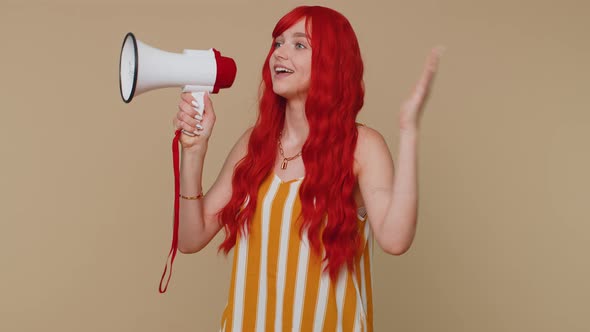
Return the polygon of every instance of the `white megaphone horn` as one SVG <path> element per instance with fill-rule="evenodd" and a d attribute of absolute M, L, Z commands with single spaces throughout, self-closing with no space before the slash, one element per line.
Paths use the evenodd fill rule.
<path fill-rule="evenodd" d="M 237 71 L 235 62 L 232 58 L 221 56 L 220 52 L 214 49 L 202 50 L 192 50 L 186 49 L 181 53 L 166 52 L 148 45 L 136 39 L 133 33 L 129 32 L 125 37 L 121 48 L 119 77 L 121 97 L 128 104 L 135 96 L 150 90 L 168 87 L 182 87 L 184 92 L 191 92 L 200 107 L 196 111 L 202 114 L 204 103 L 204 92 L 216 93 L 223 88 L 229 88 L 233 84 Z"/>

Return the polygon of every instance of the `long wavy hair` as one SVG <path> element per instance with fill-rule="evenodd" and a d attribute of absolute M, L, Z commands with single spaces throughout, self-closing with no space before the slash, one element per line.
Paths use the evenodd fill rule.
<path fill-rule="evenodd" d="M 309 134 L 302 148 L 302 155 L 306 174 L 300 187 L 301 213 L 298 219 L 301 237 L 305 228 L 311 248 L 321 257 L 324 248 L 330 277 L 335 280 L 341 267 L 346 264 L 351 271 L 361 243 L 355 203 L 353 195 L 356 181 L 353 171 L 354 154 L 358 133 L 355 121 L 364 101 L 363 64 L 357 38 L 348 20 L 341 14 L 331 9 L 319 6 L 301 6 L 294 9 L 279 20 L 272 33 L 273 40 L 304 17 L 307 34 L 310 38 L 312 53 L 311 75 L 305 108 L 305 112 L 309 126 Z M 219 220 L 225 231 L 225 239 L 218 249 L 227 255 L 234 246 L 240 229 L 245 234 L 249 231 L 251 219 L 256 209 L 259 186 L 272 171 L 276 161 L 278 137 L 284 125 L 286 100 L 273 92 L 269 62 L 274 50 L 272 44 L 262 68 L 262 78 L 259 103 L 259 114 L 249 139 L 247 154 L 235 167 L 232 184 L 232 196 L 229 202 L 219 213 Z"/>

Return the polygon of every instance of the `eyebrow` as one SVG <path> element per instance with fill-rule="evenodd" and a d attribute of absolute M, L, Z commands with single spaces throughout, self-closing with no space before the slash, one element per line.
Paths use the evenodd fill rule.
<path fill-rule="evenodd" d="M 308 38 L 307 34 L 302 32 L 295 32 L 294 34 L 293 32 L 293 37 L 301 37 Z M 283 34 L 281 34 L 281 35 L 276 38 L 285 38 Z"/>

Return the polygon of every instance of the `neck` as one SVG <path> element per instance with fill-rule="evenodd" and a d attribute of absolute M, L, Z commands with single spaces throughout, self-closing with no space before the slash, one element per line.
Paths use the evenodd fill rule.
<path fill-rule="evenodd" d="M 305 112 L 305 100 L 297 99 L 287 100 L 285 112 L 285 120 L 282 137 L 284 145 L 303 145 L 303 143 L 307 138 L 309 131 L 309 127 Z"/>

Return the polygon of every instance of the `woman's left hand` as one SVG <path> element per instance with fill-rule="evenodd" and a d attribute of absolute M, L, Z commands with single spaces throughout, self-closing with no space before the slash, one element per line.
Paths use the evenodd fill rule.
<path fill-rule="evenodd" d="M 423 107 L 428 97 L 438 65 L 441 54 L 444 49 L 441 47 L 436 47 L 431 50 L 431 52 L 427 60 L 422 75 L 414 89 L 412 95 L 402 104 L 399 117 L 400 131 L 410 131 L 419 129 L 420 120 L 422 113 Z"/>

